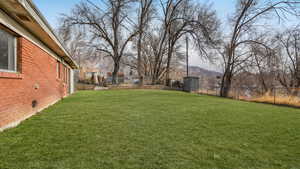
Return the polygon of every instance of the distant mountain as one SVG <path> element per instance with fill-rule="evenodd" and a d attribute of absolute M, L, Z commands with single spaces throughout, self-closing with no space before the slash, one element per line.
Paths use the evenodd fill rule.
<path fill-rule="evenodd" d="M 198 66 L 189 66 L 189 71 L 191 76 L 204 77 L 202 76 L 209 77 L 213 77 L 222 76 L 222 73 L 215 71 L 208 70 L 200 67 Z"/>

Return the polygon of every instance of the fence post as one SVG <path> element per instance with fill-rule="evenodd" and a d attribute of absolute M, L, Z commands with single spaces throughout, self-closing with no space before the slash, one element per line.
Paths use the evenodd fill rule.
<path fill-rule="evenodd" d="M 276 88 L 275 86 L 273 92 L 274 100 L 274 104 L 276 104 Z"/>

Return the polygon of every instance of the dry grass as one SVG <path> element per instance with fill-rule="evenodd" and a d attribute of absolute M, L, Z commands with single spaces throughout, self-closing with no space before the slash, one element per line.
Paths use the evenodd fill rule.
<path fill-rule="evenodd" d="M 115 90 L 118 89 L 155 89 L 159 90 L 167 88 L 163 85 L 146 85 L 140 86 L 136 84 L 120 84 L 118 85 L 110 85 L 108 86 L 110 90 L 111 89 Z"/>
<path fill-rule="evenodd" d="M 76 90 L 95 90 L 93 89 L 97 86 L 96 85 L 88 84 L 81 83 L 77 83 L 75 84 Z"/>
<path fill-rule="evenodd" d="M 299 106 L 300 108 L 300 99 L 299 97 L 291 96 L 285 96 L 279 95 L 275 96 L 275 97 L 269 94 L 264 94 L 266 95 L 257 98 L 251 99 L 250 100 L 250 101 L 263 102 L 268 103 L 272 103 L 286 105 Z"/>
<path fill-rule="evenodd" d="M 255 102 L 268 103 L 282 105 L 287 105 L 300 107 L 300 98 L 298 97 L 285 95 L 283 94 L 277 94 L 274 100 L 274 95 L 271 94 L 271 92 L 269 92 L 262 96 L 249 97 L 238 95 L 238 93 L 234 91 L 229 93 L 229 97 L 238 100 L 242 100 Z M 220 93 L 215 90 L 208 90 L 202 89 L 197 92 L 200 94 L 214 95 L 218 96 L 219 94 Z"/>
<path fill-rule="evenodd" d="M 211 90 L 201 89 L 197 92 L 200 94 L 214 95 L 218 95 L 219 93 L 219 92 L 215 90 Z"/>

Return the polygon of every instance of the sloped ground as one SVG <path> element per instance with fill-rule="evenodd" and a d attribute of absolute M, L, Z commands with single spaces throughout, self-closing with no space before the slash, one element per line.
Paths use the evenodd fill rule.
<path fill-rule="evenodd" d="M 51 169 L 151 169 L 197 169 L 202 168 L 213 169 L 300 169 L 300 110 L 269 105 L 242 102 L 213 97 L 196 95 L 178 92 L 151 90 L 115 90 L 110 91 L 89 91 L 79 92 L 44 111 L 40 114 L 26 121 L 16 128 L 0 133 L 0 169 L 30 169 L 34 168 Z"/>

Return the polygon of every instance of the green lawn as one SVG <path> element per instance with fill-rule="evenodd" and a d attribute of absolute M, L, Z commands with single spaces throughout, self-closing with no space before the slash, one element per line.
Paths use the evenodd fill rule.
<path fill-rule="evenodd" d="M 207 96 L 202 96 L 180 92 L 148 90 L 117 90 L 113 91 L 89 91 L 79 92 L 73 95 L 24 122 L 16 128 L 0 133 L 0 169 L 30 169 L 34 168 L 45 169 L 154 169 L 291 169 L 300 169 L 300 109 L 295 109 L 262 104 L 242 102 Z"/>

